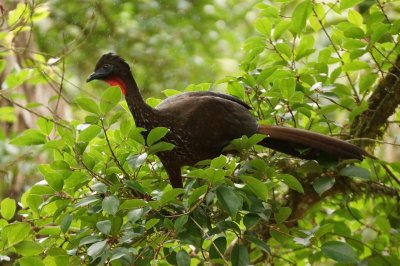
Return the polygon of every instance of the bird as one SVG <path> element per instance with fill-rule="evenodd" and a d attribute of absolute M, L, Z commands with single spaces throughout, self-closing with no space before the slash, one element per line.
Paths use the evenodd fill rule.
<path fill-rule="evenodd" d="M 156 127 L 165 127 L 170 129 L 162 140 L 174 144 L 174 149 L 156 153 L 168 175 L 172 188 L 183 188 L 181 170 L 182 166 L 192 166 L 201 161 L 217 157 L 224 153 L 226 147 L 234 140 L 245 136 L 250 137 L 255 134 L 262 134 L 266 137 L 258 144 L 274 150 L 304 159 L 315 160 L 322 154 L 328 154 L 338 160 L 347 159 L 353 159 L 362 160 L 366 154 L 362 148 L 342 140 L 307 130 L 275 125 L 260 125 L 252 114 L 250 105 L 235 97 L 227 94 L 208 91 L 186 92 L 167 98 L 153 108 L 146 103 L 132 74 L 129 64 L 121 57 L 113 53 L 106 53 L 100 57 L 92 74 L 90 74 L 86 81 L 98 80 L 106 82 L 111 86 L 119 86 L 125 98 L 128 106 L 137 126 L 146 129 L 146 134 Z"/>

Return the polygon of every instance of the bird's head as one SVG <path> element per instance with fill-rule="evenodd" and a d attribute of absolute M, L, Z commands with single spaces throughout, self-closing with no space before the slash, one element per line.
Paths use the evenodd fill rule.
<path fill-rule="evenodd" d="M 127 62 L 119 56 L 112 53 L 108 53 L 101 56 L 96 65 L 94 72 L 88 77 L 86 81 L 89 82 L 93 80 L 101 80 L 107 82 L 111 86 L 119 86 L 124 94 L 126 93 L 126 83 L 125 85 L 126 76 L 131 75 L 130 68 Z"/>

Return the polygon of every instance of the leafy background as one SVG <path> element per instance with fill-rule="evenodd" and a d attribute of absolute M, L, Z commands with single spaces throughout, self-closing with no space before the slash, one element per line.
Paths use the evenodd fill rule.
<path fill-rule="evenodd" d="M 235 264 L 275 265 L 342 264 L 394 265 L 400 264 L 400 223 L 398 199 L 400 166 L 398 145 L 400 115 L 397 107 L 400 101 L 399 12 L 400 6 L 397 2 L 348 0 L 334 1 L 241 1 L 237 0 L 169 1 L 53 1 L 0 2 L 1 19 L 0 46 L 0 123 L 0 262 L 5 265 L 170 265 Z M 368 158 L 363 161 L 327 162 L 304 161 L 258 147 L 258 136 L 236 140 L 233 144 L 240 152 L 234 156 L 220 156 L 197 166 L 184 168 L 185 189 L 171 189 L 162 166 L 154 153 L 171 147 L 161 141 L 167 129 L 155 128 L 146 139 L 141 136 L 119 91 L 95 82 L 89 85 L 84 83 L 100 55 L 112 50 L 128 60 L 149 104 L 154 106 L 162 99 L 182 91 L 201 90 L 222 91 L 243 99 L 253 107 L 253 112 L 262 124 L 279 124 L 307 129 L 349 140 L 363 147 L 379 159 Z"/>

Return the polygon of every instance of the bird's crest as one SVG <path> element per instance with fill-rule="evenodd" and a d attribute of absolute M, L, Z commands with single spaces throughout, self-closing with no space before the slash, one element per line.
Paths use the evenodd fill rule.
<path fill-rule="evenodd" d="M 122 66 L 130 70 L 130 66 L 129 65 L 124 59 L 119 56 L 115 54 L 110 52 L 103 55 L 101 57 L 97 63 L 96 65 L 96 69 L 97 69 L 106 64 L 108 64 L 116 66 Z"/>

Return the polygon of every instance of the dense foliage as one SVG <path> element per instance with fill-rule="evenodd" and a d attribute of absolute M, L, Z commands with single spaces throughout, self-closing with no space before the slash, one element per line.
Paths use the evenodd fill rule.
<path fill-rule="evenodd" d="M 97 59 L 90 51 L 115 49 L 125 55 L 134 54 L 140 82 L 169 96 L 179 93 L 178 86 L 185 86 L 185 91 L 222 89 L 248 103 L 261 124 L 283 124 L 347 138 L 374 153 L 374 138 L 380 138 L 396 124 L 398 133 L 399 112 L 394 112 L 399 103 L 400 77 L 398 4 L 355 0 L 327 1 L 296 1 L 258 2 L 251 8 L 247 1 L 180 1 L 144 1 L 138 4 L 124 3 L 110 11 L 111 3 L 84 3 L 79 9 L 70 2 L 57 1 L 35 5 L 19 4 L 7 12 L 0 37 L 1 56 L 0 71 L 8 69 L 6 57 L 21 52 L 13 46 L 14 37 L 25 32 L 32 32 L 43 52 L 27 59 L 3 78 L 0 96 L 14 105 L 0 107 L 1 122 L 16 122 L 15 110 L 22 107 L 35 115 L 37 127 L 1 135 L 4 155 L 12 148 L 24 154 L 40 154 L 41 162 L 34 166 L 44 179 L 28 187 L 20 197 L 2 199 L 0 205 L 0 261 L 11 261 L 18 265 L 201 265 L 207 263 L 241 265 L 255 264 L 300 265 L 327 263 L 382 265 L 400 265 L 400 220 L 398 199 L 400 166 L 399 156 L 380 146 L 374 154 L 381 159 L 367 158 L 363 161 L 304 161 L 257 146 L 260 136 L 244 137 L 232 142 L 238 154 L 222 156 L 184 169 L 185 188 L 172 190 L 167 176 L 155 153 L 174 147 L 162 140 L 168 129 L 154 128 L 145 140 L 140 133 L 145 129 L 137 127 L 118 88 L 95 84 L 97 92 L 88 94 L 78 89 L 87 85 L 71 86 L 73 80 L 83 81 L 93 68 Z M 37 113 L 35 102 L 24 106 L 17 104 L 24 97 L 15 89 L 23 84 L 49 84 L 60 92 L 49 101 L 49 105 L 66 96 L 74 110 L 73 118 L 69 120 L 57 116 Z M 201 66 L 214 65 L 216 58 L 227 57 L 241 48 L 243 53 L 238 72 L 229 76 L 220 69 L 213 71 L 196 65 L 196 57 Z M 232 33 L 227 25 L 232 25 L 232 18 L 247 19 L 249 26 Z M 25 158 L 6 157 L 1 162 L 6 172 Z M 161 100 L 150 97 L 148 103 L 154 106 Z M 68 34 L 62 38 L 57 33 L 65 27 Z M 93 15 L 101 17 L 95 25 L 89 18 Z M 221 40 L 223 44 L 208 46 L 208 42 Z M 157 21 L 145 21 L 158 13 Z M 111 45 L 110 38 L 99 38 L 113 32 Z M 141 34 L 127 34 L 128 28 Z M 81 18 L 75 24 L 74 12 Z M 249 13 L 258 15 L 253 22 Z M 117 27 L 122 19 L 127 25 Z M 188 80 L 200 83 L 188 85 Z M 56 9 L 65 4 L 65 10 Z M 379 107 L 371 108 L 378 101 Z"/>

